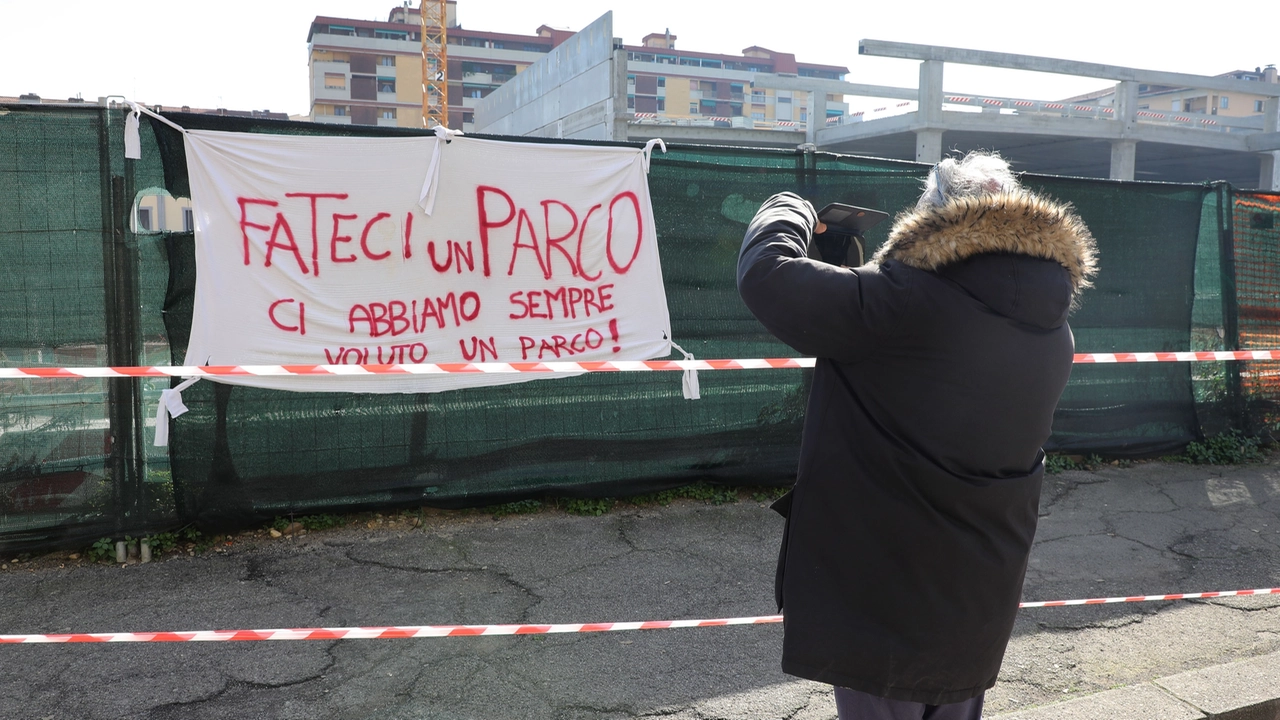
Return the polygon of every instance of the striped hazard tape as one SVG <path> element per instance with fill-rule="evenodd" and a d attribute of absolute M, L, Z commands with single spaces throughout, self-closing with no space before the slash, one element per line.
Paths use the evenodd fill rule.
<path fill-rule="evenodd" d="M 704 371 L 813 368 L 816 358 L 757 358 L 749 359 L 548 362 L 519 362 L 367 364 L 283 365 L 40 367 L 0 368 L 0 379 L 37 378 L 170 377 L 270 376 L 379 375 L 489 373 L 574 374 L 588 372 L 637 372 L 697 370 Z M 1247 350 L 1243 351 L 1095 353 L 1076 354 L 1073 361 L 1078 364 L 1173 362 L 1204 362 L 1242 360 L 1280 360 L 1280 350 Z"/>
<path fill-rule="evenodd" d="M 598 623 L 455 625 L 235 630 L 169 632 L 31 634 L 0 635 L 0 644 L 130 642 L 223 642 L 238 641 L 390 639 L 583 633 L 770 624 L 783 622 L 783 615 L 709 619 Z M 1204 599 L 1238 596 L 1280 594 L 1280 587 L 1243 590 L 1101 598 L 1021 603 L 1020 609 L 1123 603 Z"/>

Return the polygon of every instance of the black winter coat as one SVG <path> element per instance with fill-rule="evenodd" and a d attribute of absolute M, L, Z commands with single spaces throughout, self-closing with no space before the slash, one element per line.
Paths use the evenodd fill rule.
<path fill-rule="evenodd" d="M 798 352 L 818 358 L 806 412 L 797 484 L 775 507 L 788 517 L 778 565 L 777 601 L 785 616 L 782 669 L 790 674 L 894 699 L 933 704 L 957 703 L 993 686 L 1011 633 L 1036 524 L 1044 454 L 1054 409 L 1071 372 L 1074 342 L 1066 320 L 1073 301 L 1094 270 L 1093 238 L 1071 210 L 1023 192 L 954 201 L 940 209 L 903 214 L 873 263 L 849 270 L 806 257 L 816 219 L 812 205 L 786 192 L 765 202 L 747 231 L 738 264 L 738 288 L 746 304 L 767 329 Z"/>

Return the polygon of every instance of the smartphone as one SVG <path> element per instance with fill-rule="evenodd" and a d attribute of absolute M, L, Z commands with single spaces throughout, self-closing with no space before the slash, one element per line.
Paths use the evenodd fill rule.
<path fill-rule="evenodd" d="M 839 203 L 832 203 L 822 208 L 818 214 L 819 220 L 827 226 L 826 232 L 815 236 L 813 243 L 817 251 L 817 259 L 838 266 L 860 266 L 865 263 L 865 249 L 863 233 L 880 222 L 888 218 L 888 214 L 882 211 Z M 851 257 L 851 251 L 856 251 L 856 257 Z"/>
<path fill-rule="evenodd" d="M 860 236 L 867 230 L 888 218 L 888 213 L 882 211 L 839 203 L 831 203 L 822 208 L 818 214 L 819 220 L 828 226 L 828 232 L 835 232 Z"/>

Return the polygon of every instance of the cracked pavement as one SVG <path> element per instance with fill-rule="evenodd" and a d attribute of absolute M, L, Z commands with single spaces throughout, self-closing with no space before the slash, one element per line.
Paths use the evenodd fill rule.
<path fill-rule="evenodd" d="M 0 571 L 0 633 L 108 632 L 381 625 L 592 622 L 771 615 L 773 567 L 783 522 L 761 502 L 714 506 L 686 500 L 667 506 L 619 507 L 602 517 L 577 517 L 554 511 L 495 519 L 485 514 L 430 512 L 421 526 L 348 527 L 277 540 L 238 536 L 229 548 L 127 567 L 64 563 L 65 553 Z M 590 634 L 382 640 L 0 646 L 0 717 L 164 720 L 170 718 L 620 718 L 828 720 L 836 715 L 829 687 L 788 677 L 778 669 L 782 627 L 766 625 Z M 1150 463 L 1049 476 L 1042 496 L 1040 525 L 1023 595 L 1027 601 L 1280 586 L 1280 459 L 1279 455 L 1260 465 L 1221 467 Z M 1261 597 L 1025 610 L 1020 614 L 998 684 L 986 697 L 989 716 L 1280 650 L 1280 596 Z"/>

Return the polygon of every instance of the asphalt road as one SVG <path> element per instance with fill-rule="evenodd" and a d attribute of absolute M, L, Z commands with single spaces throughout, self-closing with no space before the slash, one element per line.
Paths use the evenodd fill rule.
<path fill-rule="evenodd" d="M 245 534 L 197 555 L 177 554 L 147 564 L 95 565 L 62 553 L 0 568 L 0 634 L 451 624 L 592 622 L 771 615 L 773 566 L 783 522 L 763 504 L 744 497 L 740 503 L 715 506 L 685 499 L 666 506 L 620 506 L 598 518 L 553 511 L 496 518 L 480 513 L 428 512 L 417 527 L 398 516 L 292 537 Z M 118 644 L 0 645 L 0 717 L 17 719 L 316 718 L 672 718 L 683 720 L 779 718 L 814 720 L 835 717 L 829 687 L 788 677 L 778 669 L 782 627 L 764 625 L 591 634 L 379 640 Z M 1046 484 L 1040 528 L 1024 595 L 1031 600 L 1280 586 L 1280 460 L 1262 466 L 1204 467 L 1152 463 L 1052 476 Z M 1025 610 L 1019 619 L 999 683 L 988 695 L 988 714 L 1017 710 L 1280 649 L 1280 597 Z"/>

